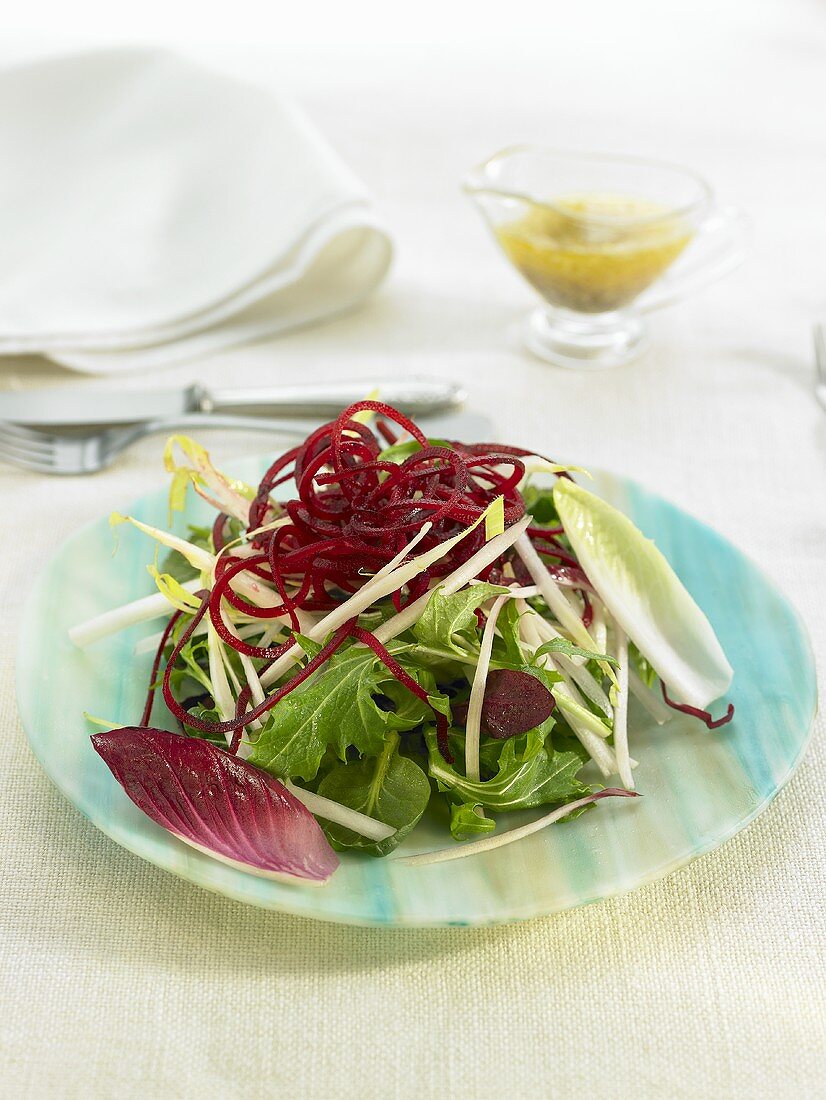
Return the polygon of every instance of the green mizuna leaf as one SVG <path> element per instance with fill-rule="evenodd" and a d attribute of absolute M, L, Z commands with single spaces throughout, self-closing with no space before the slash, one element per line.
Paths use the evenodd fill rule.
<path fill-rule="evenodd" d="M 326 823 L 325 831 L 333 847 L 339 850 L 354 849 L 382 857 L 392 851 L 419 821 L 430 799 L 431 787 L 422 769 L 412 760 L 398 754 L 399 734 L 391 733 L 378 756 L 344 764 L 336 764 L 319 785 L 317 793 L 396 828 L 396 833 L 382 842 L 372 841 L 337 824 Z"/>
<path fill-rule="evenodd" d="M 550 640 L 544 643 L 535 651 L 534 660 L 546 654 L 558 653 L 567 656 L 577 656 L 610 664 L 616 668 L 620 667 L 618 661 L 612 656 L 591 651 L 574 644 L 565 638 L 559 637 Z"/>
<path fill-rule="evenodd" d="M 523 496 L 526 511 L 531 514 L 536 524 L 543 526 L 556 526 L 559 520 L 554 502 L 552 488 L 544 488 L 528 485 L 523 491 Z"/>
<path fill-rule="evenodd" d="M 474 649 L 478 649 L 478 634 L 475 611 L 490 599 L 507 591 L 505 587 L 484 583 L 469 587 L 447 597 L 438 588 L 434 590 L 419 620 L 413 628 L 414 635 L 423 645 L 464 656 Z"/>
<path fill-rule="evenodd" d="M 213 692 L 213 685 L 209 675 L 209 659 L 207 635 L 194 635 L 182 648 L 170 675 L 170 685 L 175 695 L 181 697 L 187 687 L 192 688 L 193 684 L 186 681 L 192 681 L 211 696 Z M 183 618 L 177 626 L 173 640 L 177 640 L 190 621 L 190 618 Z"/>
<path fill-rule="evenodd" d="M 491 817 L 480 817 L 476 812 L 473 804 L 463 803 L 451 805 L 450 831 L 454 839 L 458 841 L 466 840 L 495 831 L 496 823 Z"/>
<path fill-rule="evenodd" d="M 554 501 L 564 529 L 581 565 L 607 609 L 679 701 L 704 708 L 727 692 L 734 673 L 706 616 L 691 597 L 662 553 L 617 509 L 569 479 L 559 479 L 554 488 Z"/>
<path fill-rule="evenodd" d="M 303 650 L 308 658 L 312 659 L 316 657 L 323 647 L 322 643 L 314 640 L 296 631 L 293 635 L 295 641 Z"/>
<path fill-rule="evenodd" d="M 422 722 L 427 713 L 420 701 L 392 709 L 392 703 L 400 691 L 408 694 L 384 667 L 368 647 L 353 646 L 336 654 L 318 675 L 280 701 L 273 709 L 253 748 L 250 762 L 280 777 L 313 780 L 328 744 L 341 760 L 345 760 L 348 748 L 352 747 L 361 755 L 377 757 L 384 747 L 387 730 L 412 728 Z M 381 706 L 389 697 L 391 710 Z"/>
<path fill-rule="evenodd" d="M 410 440 L 394 444 L 384 449 L 378 456 L 378 460 L 382 462 L 391 462 L 400 464 L 412 455 L 421 450 L 421 446 L 417 440 Z M 436 439 L 429 439 L 427 444 L 452 450 L 451 445 L 448 441 Z"/>
<path fill-rule="evenodd" d="M 494 640 L 492 659 L 492 666 L 503 666 L 521 668 L 524 663 L 524 657 L 520 642 L 519 622 L 521 615 L 515 600 L 511 599 L 504 603 L 496 623 L 498 635 Z"/>
<path fill-rule="evenodd" d="M 195 717 L 214 723 L 221 723 L 222 717 L 216 708 L 207 706 L 201 703 L 197 703 L 189 708 L 189 713 Z M 197 730 L 185 725 L 185 730 L 190 736 L 209 741 L 221 748 L 225 748 L 227 743 L 225 735 Z"/>
<path fill-rule="evenodd" d="M 499 740 L 483 735 L 481 738 L 479 751 L 480 765 L 482 775 L 488 777 L 495 775 L 498 769 L 500 756 L 507 741 Z M 464 760 L 465 736 L 465 730 L 453 729 L 449 735 L 449 750 L 454 759 L 460 763 Z"/>
<path fill-rule="evenodd" d="M 471 781 L 459 773 L 441 757 L 432 734 L 426 734 L 430 758 L 429 772 L 442 788 L 450 791 L 453 796 L 471 805 L 481 805 L 494 811 L 503 812 L 576 799 L 590 790 L 576 776 L 584 765 L 579 755 L 571 752 L 556 752 L 546 747 L 540 734 L 536 732 L 525 739 L 511 739 L 506 741 L 499 757 L 499 771 L 489 780 Z"/>

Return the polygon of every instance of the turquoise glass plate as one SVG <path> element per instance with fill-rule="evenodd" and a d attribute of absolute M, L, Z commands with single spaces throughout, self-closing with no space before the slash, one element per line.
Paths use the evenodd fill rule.
<path fill-rule="evenodd" d="M 36 583 L 21 630 L 18 661 L 19 709 L 34 752 L 53 782 L 99 829 L 136 854 L 199 885 L 241 901 L 319 919 L 358 924 L 414 926 L 473 926 L 544 915 L 611 896 L 653 881 L 718 846 L 749 823 L 782 787 L 804 754 L 816 707 L 815 667 L 809 641 L 799 617 L 773 584 L 737 549 L 710 528 L 632 482 L 599 475 L 595 490 L 625 511 L 664 552 L 713 625 L 735 672 L 730 698 L 737 707 L 733 722 L 715 731 L 682 716 L 659 728 L 635 708 L 629 720 L 631 751 L 640 764 L 635 774 L 643 799 L 602 801 L 594 811 L 501 849 L 446 864 L 412 867 L 389 858 L 344 855 L 340 869 L 323 889 L 284 884 L 235 869 L 185 845 L 150 821 L 131 803 L 92 748 L 83 710 L 128 725 L 140 720 L 151 656 L 134 657 L 135 642 L 160 628 L 157 622 L 140 625 L 80 652 L 67 640 L 68 627 L 154 590 L 144 566 L 153 560 L 154 545 L 132 528 L 120 529 L 118 554 L 113 558 L 113 535 L 105 518 L 82 529 L 63 546 Z M 398 851 L 411 854 L 451 844 L 445 821 L 424 821 Z M 164 526 L 168 519 L 166 491 L 157 491 L 124 510 L 149 523 Z M 210 511 L 195 498 L 176 526 L 207 521 Z M 265 461 L 251 459 L 236 468 L 236 475 L 254 482 Z"/>

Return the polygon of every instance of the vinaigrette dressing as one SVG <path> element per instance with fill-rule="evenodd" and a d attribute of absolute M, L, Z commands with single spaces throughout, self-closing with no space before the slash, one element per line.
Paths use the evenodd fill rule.
<path fill-rule="evenodd" d="M 693 232 L 686 221 L 661 204 L 622 195 L 593 193 L 562 196 L 554 201 L 554 206 L 525 202 L 525 212 L 518 219 L 501 223 L 495 230 L 498 241 L 517 269 L 550 303 L 583 313 L 598 313 L 616 310 L 630 303 L 672 263 L 690 241 Z"/>

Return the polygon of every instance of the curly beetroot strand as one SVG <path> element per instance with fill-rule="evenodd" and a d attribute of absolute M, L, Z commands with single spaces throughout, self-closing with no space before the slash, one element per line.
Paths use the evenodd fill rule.
<path fill-rule="evenodd" d="M 697 718 L 703 722 L 709 730 L 717 729 L 731 721 L 734 715 L 735 709 L 733 704 L 729 702 L 726 713 L 722 717 L 715 720 L 711 713 L 700 708 L 676 702 L 668 696 L 665 684 L 661 680 L 661 687 L 663 698 L 667 705 L 678 712 Z"/>

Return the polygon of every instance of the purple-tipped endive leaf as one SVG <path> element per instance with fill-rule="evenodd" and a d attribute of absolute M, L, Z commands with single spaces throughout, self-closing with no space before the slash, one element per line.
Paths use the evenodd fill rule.
<path fill-rule="evenodd" d="M 617 509 L 569 479 L 558 479 L 552 493 L 562 525 L 584 571 L 610 613 L 679 701 L 702 709 L 726 693 L 731 683 L 733 671 L 707 618 L 689 594 L 661 552 Z"/>
<path fill-rule="evenodd" d="M 151 728 L 127 727 L 91 736 L 92 744 L 132 801 L 155 822 L 195 848 L 241 869 L 268 877 L 321 886 L 340 863 L 314 817 L 277 779 L 206 741 Z"/>

